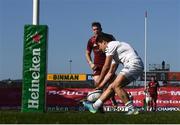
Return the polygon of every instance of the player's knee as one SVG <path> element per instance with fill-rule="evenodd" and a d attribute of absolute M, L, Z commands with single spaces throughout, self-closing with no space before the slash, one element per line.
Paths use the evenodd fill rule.
<path fill-rule="evenodd" d="M 118 88 L 119 89 L 123 88 L 120 86 L 122 85 L 116 84 L 112 84 L 112 89 L 114 90 Z"/>

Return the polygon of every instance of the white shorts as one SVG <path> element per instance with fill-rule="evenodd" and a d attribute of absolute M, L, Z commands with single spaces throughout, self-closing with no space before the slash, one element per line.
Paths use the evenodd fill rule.
<path fill-rule="evenodd" d="M 146 102 L 147 103 L 148 103 L 152 101 L 152 98 L 149 96 L 148 96 L 145 98 Z"/>
<path fill-rule="evenodd" d="M 135 60 L 132 62 L 130 62 L 124 66 L 122 70 L 121 69 L 120 74 L 124 75 L 128 80 L 130 82 L 134 81 L 143 73 L 144 67 L 143 62 L 140 60 Z"/>

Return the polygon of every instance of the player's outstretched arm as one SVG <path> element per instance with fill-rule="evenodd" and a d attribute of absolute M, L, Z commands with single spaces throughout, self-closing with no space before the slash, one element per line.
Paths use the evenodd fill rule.
<path fill-rule="evenodd" d="M 112 83 L 114 81 L 115 73 L 116 70 L 118 66 L 117 64 L 113 63 L 113 65 L 112 63 L 108 72 L 105 76 L 103 80 L 99 85 L 99 86 L 96 87 L 96 89 L 103 89 L 106 84 L 108 83 Z"/>
<path fill-rule="evenodd" d="M 112 60 L 112 54 L 111 56 L 107 56 L 105 62 L 105 64 L 104 64 L 100 75 L 96 82 L 97 86 L 98 85 L 101 83 L 108 72 L 110 68 Z"/>

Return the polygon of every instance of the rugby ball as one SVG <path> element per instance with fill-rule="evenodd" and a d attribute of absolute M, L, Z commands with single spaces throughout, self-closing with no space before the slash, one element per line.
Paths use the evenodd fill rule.
<path fill-rule="evenodd" d="M 94 91 L 88 92 L 87 96 L 87 100 L 91 102 L 95 102 L 101 95 L 102 94 L 102 90 L 96 90 Z"/>

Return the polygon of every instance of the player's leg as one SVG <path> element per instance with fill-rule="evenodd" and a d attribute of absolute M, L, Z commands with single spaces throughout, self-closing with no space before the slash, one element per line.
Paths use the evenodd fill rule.
<path fill-rule="evenodd" d="M 124 105 L 128 108 L 128 112 L 127 115 L 135 114 L 135 115 L 139 113 L 137 109 L 133 106 L 133 102 L 129 99 L 129 96 L 127 92 L 127 91 L 123 88 L 131 82 L 137 79 L 143 71 L 143 67 L 139 65 L 132 65 L 132 67 L 130 66 L 124 67 L 119 74 L 115 80 L 112 84 L 113 89 L 117 95 L 118 95 L 120 99 L 121 97 L 122 102 L 126 104 Z"/>
<path fill-rule="evenodd" d="M 117 105 L 117 103 L 114 96 L 115 96 L 115 93 L 113 89 L 112 88 L 112 84 L 117 77 L 117 75 L 115 73 L 116 70 L 118 65 L 111 65 L 110 71 L 109 69 L 110 74 L 113 73 L 113 75 L 108 75 L 109 80 L 106 82 L 110 83 L 108 84 L 108 88 L 106 90 L 105 89 L 103 93 L 97 101 L 98 102 L 96 102 L 92 105 L 96 108 L 98 108 L 100 104 L 104 102 L 111 97 L 112 97 L 112 103 L 115 105 Z"/>
<path fill-rule="evenodd" d="M 118 104 L 115 98 L 115 92 L 112 92 L 110 100 L 114 108 L 117 108 Z"/>
<path fill-rule="evenodd" d="M 149 93 L 147 93 L 146 98 L 147 107 L 147 111 L 150 111 L 150 97 Z"/>
<path fill-rule="evenodd" d="M 115 99 L 115 93 L 113 92 L 109 97 L 108 99 L 107 97 L 107 100 L 110 99 L 113 106 L 116 107 L 117 107 L 117 103 Z M 97 79 L 99 78 L 100 74 L 102 68 L 98 67 L 100 68 L 96 68 L 96 74 L 94 74 L 94 78 L 93 78 L 96 84 Z M 115 73 L 114 76 L 113 74 L 107 84 L 108 85 L 112 83 L 116 78 L 117 77 Z M 104 114 L 103 106 L 102 105 L 99 109 L 101 113 L 102 111 Z M 95 84 L 96 87 L 99 85 Z M 111 66 L 111 68 L 112 68 L 112 67 Z"/>
<path fill-rule="evenodd" d="M 96 88 L 98 86 L 97 82 L 96 82 L 99 77 L 101 73 L 102 67 L 100 66 L 96 66 L 96 67 L 93 71 L 93 79 L 95 84 L 94 85 Z"/>
<path fill-rule="evenodd" d="M 151 105 L 151 101 L 149 99 L 147 102 L 147 111 L 150 111 Z M 149 97 L 148 96 L 148 98 L 149 98 Z"/>
<path fill-rule="evenodd" d="M 117 94 L 125 104 L 128 109 L 128 111 L 127 115 L 135 114 L 135 115 L 139 113 L 137 109 L 133 106 L 133 102 L 131 101 L 130 100 L 128 94 L 123 88 L 125 86 L 131 82 L 132 81 L 136 79 L 137 79 L 138 76 L 142 73 L 143 69 L 143 68 L 140 67 L 139 69 L 137 68 L 133 69 L 125 68 L 123 69 L 112 83 L 108 87 L 103 93 L 100 97 L 94 104 L 85 106 L 85 107 L 89 107 L 88 108 L 91 112 L 95 113 L 96 111 L 103 103 L 112 93 L 114 90 Z"/>
<path fill-rule="evenodd" d="M 93 79 L 95 84 L 94 85 L 95 87 L 99 86 L 95 83 L 98 83 L 96 82 L 99 77 L 99 75 L 93 75 Z"/>
<path fill-rule="evenodd" d="M 153 101 L 153 99 L 151 99 L 150 102 L 150 111 L 154 110 L 153 109 L 153 104 L 154 106 Z M 151 96 L 151 98 L 152 98 L 152 97 Z"/>
<path fill-rule="evenodd" d="M 157 103 L 157 95 L 155 94 L 153 102 L 154 103 L 153 110 L 154 111 L 156 111 L 157 105 L 156 101 Z"/>
<path fill-rule="evenodd" d="M 95 73 L 93 77 L 95 84 L 95 88 L 96 87 L 99 85 L 95 83 L 98 83 L 96 82 L 100 75 L 100 71 L 102 70 L 97 69 L 93 72 Z M 100 108 L 99 106 L 99 109 L 98 109 L 100 113 L 105 113 L 103 106 L 103 103 Z"/>
<path fill-rule="evenodd" d="M 113 89 L 116 93 L 118 96 L 122 101 L 128 109 L 128 111 L 127 115 L 135 114 L 135 115 L 139 113 L 137 109 L 135 109 L 134 105 L 133 107 L 133 103 L 129 98 L 129 96 L 127 92 L 123 87 L 127 85 L 129 82 L 129 80 L 124 76 L 125 75 L 119 74 L 116 79 L 112 84 Z"/>
<path fill-rule="evenodd" d="M 153 97 L 152 93 L 149 93 L 149 111 L 152 111 L 153 103 Z"/>
<path fill-rule="evenodd" d="M 113 90 L 110 84 L 107 89 L 103 92 L 99 99 L 94 103 L 89 103 L 85 101 L 84 100 L 83 104 L 85 107 L 86 108 L 91 112 L 94 113 L 96 113 L 98 110 L 109 97 L 110 99 L 111 93 L 112 95 Z"/>
<path fill-rule="evenodd" d="M 110 99 L 111 102 L 114 108 L 117 108 L 118 104 L 115 98 L 115 92 L 112 92 Z M 110 84 L 116 79 L 117 75 L 115 74 L 114 74 L 109 81 L 109 85 Z"/>
<path fill-rule="evenodd" d="M 129 97 L 128 94 L 122 87 L 128 84 L 129 83 L 125 76 L 124 76 L 120 74 L 119 76 L 118 74 L 118 76 L 113 83 L 108 86 L 108 87 L 103 93 L 100 97 L 95 103 L 91 104 L 84 102 L 84 106 L 89 109 L 90 112 L 95 113 L 96 113 L 99 108 L 106 100 L 107 99 L 111 96 L 111 94 L 115 91 L 117 94 L 125 104 L 128 108 L 129 110 L 128 115 L 134 114 L 138 114 L 138 112 L 134 107 L 132 103 L 128 97 Z"/>
<path fill-rule="evenodd" d="M 128 94 L 123 88 L 121 85 L 123 83 L 121 82 L 126 83 L 128 82 L 124 79 L 125 77 L 121 75 L 115 80 L 115 81 L 112 85 L 112 86 L 114 90 L 118 96 L 119 97 L 121 98 L 122 102 L 126 103 L 130 101 Z"/>
<path fill-rule="evenodd" d="M 146 102 L 147 106 L 146 108 L 148 112 L 150 109 L 150 102 L 148 94 L 145 98 L 146 98 Z"/>

